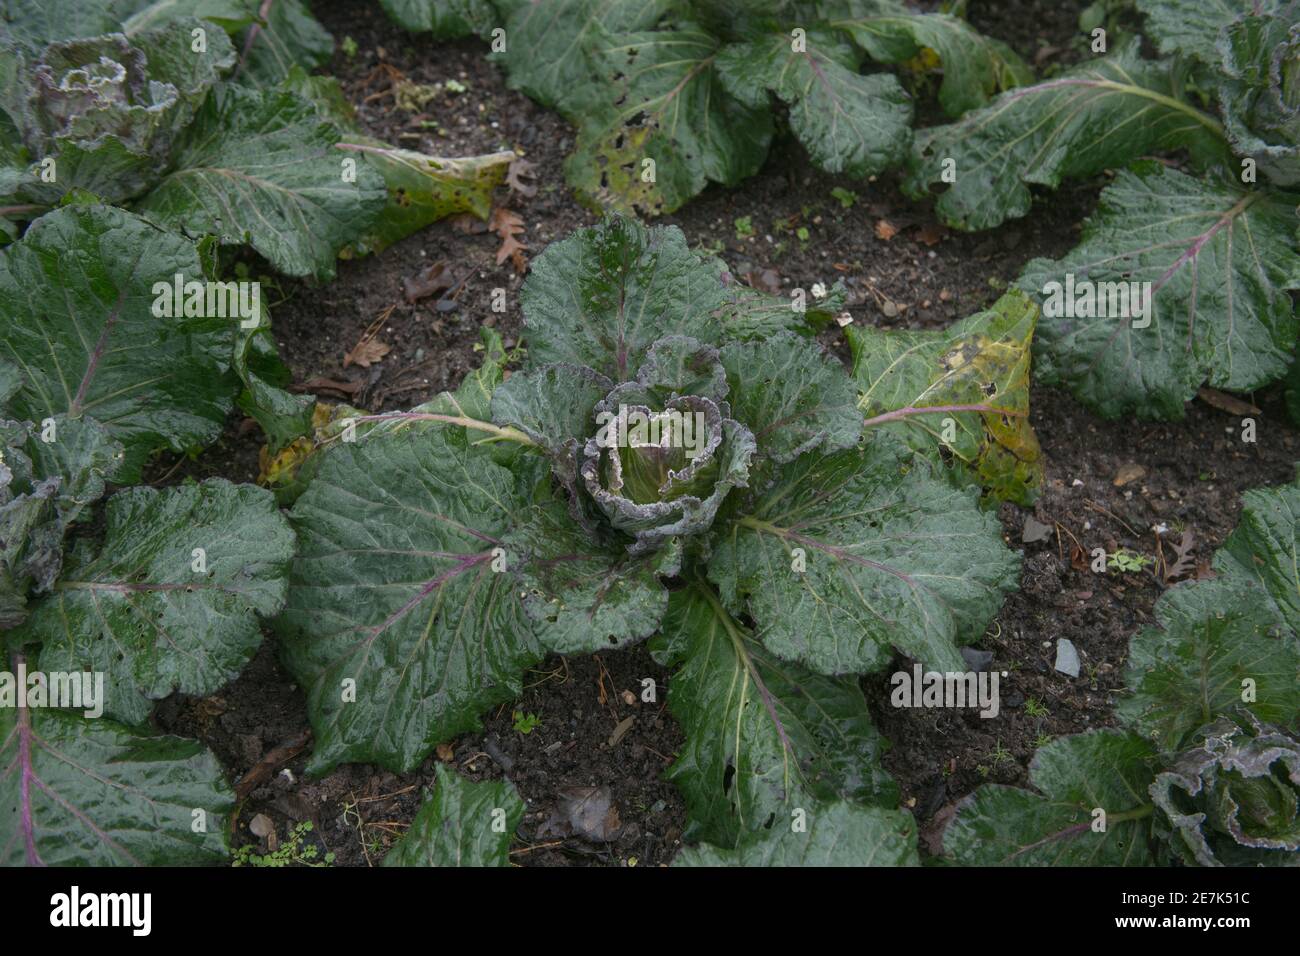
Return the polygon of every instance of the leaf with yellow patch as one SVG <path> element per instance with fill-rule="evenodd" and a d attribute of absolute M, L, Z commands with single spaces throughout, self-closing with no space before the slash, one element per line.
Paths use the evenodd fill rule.
<path fill-rule="evenodd" d="M 913 331 L 850 327 L 846 331 L 854 358 L 853 372 L 860 391 L 858 404 L 864 415 L 896 433 L 916 449 L 931 450 L 942 447 L 975 469 L 982 484 L 999 498 L 1025 503 L 1031 501 L 1042 479 L 1041 450 L 1028 420 L 1030 349 L 1039 310 L 1024 294 L 1012 289 L 988 310 L 971 316 L 945 331 Z M 971 410 L 969 406 L 984 406 L 997 412 Z"/>

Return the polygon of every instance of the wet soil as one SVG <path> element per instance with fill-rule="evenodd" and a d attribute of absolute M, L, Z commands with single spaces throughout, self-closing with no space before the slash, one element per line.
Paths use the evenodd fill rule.
<path fill-rule="evenodd" d="M 1093 548 L 1169 554 L 1169 540 L 1190 531 L 1196 560 L 1206 561 L 1237 521 L 1242 490 L 1292 479 L 1298 444 L 1272 394 L 1254 397 L 1263 407 L 1256 444 L 1241 442 L 1239 418 L 1197 401 L 1177 423 L 1105 422 L 1089 414 L 1063 392 L 1035 387 L 1031 417 L 1046 456 L 1046 487 L 1032 509 L 1000 506 L 1007 543 L 1024 551 L 1023 581 L 977 646 L 993 653 L 992 670 L 1005 673 L 999 716 L 890 708 L 887 673 L 863 680 L 877 724 L 894 745 L 884 760 L 926 835 L 946 806 L 984 782 L 1023 783 L 1034 748 L 1052 737 L 1110 723 L 1130 637 L 1151 620 L 1152 605 L 1165 586 L 1159 569 L 1099 575 L 1088 569 Z M 258 765 L 268 772 L 240 806 L 235 842 L 257 843 L 247 828 L 255 814 L 267 814 L 281 834 L 296 821 L 313 821 L 313 838 L 342 865 L 373 865 L 408 825 L 440 759 L 471 779 L 509 777 L 529 805 L 511 856 L 520 865 L 657 865 L 672 861 L 685 822 L 683 802 L 661 775 L 681 744 L 681 732 L 663 705 L 667 675 L 642 648 L 592 657 L 550 658 L 529 674 L 522 699 L 484 717 L 484 731 L 460 736 L 411 773 L 397 775 L 369 765 L 347 765 L 313 781 L 302 773 L 309 747 L 304 697 L 277 661 L 272 634 L 242 675 L 209 699 L 170 697 L 155 714 L 161 728 L 204 739 L 236 781 Z M 713 188 L 662 222 L 680 226 L 693 246 L 723 256 L 735 274 L 772 290 L 845 280 L 855 323 L 914 328 L 942 327 L 991 303 L 1031 257 L 1060 255 L 1072 246 L 1102 182 L 1074 184 L 1041 198 L 1029 216 L 984 234 L 952 234 L 938 226 L 928 206 L 907 201 L 890 176 L 867 182 L 817 173 L 793 139 L 778 142 L 762 172 L 735 190 Z M 476 363 L 480 326 L 493 324 L 512 345 L 520 333 L 517 292 L 523 279 L 511 261 L 496 262 L 497 237 L 441 222 L 372 258 L 340 263 L 337 281 L 322 286 L 280 279 L 273 314 L 280 352 L 305 390 L 377 411 L 408 408 L 457 383 Z M 330 67 L 372 134 L 431 154 L 459 156 L 512 148 L 534 165 L 535 196 L 501 191 L 497 202 L 522 216 L 529 255 L 595 219 L 566 189 L 561 168 L 574 136 L 566 121 L 510 90 L 478 41 L 439 43 L 400 31 L 369 5 L 317 2 L 317 14 L 352 56 L 339 51 Z M 974 26 L 1008 42 L 1043 71 L 1079 58 L 1078 4 L 1014 0 L 970 4 Z M 214 475 L 252 482 L 258 473 L 258 432 L 233 418 L 222 440 L 195 461 L 159 461 L 151 474 L 156 482 Z M 544 834 L 544 824 L 569 788 L 608 786 L 621 821 L 617 837 L 602 844 Z M 402 280 L 441 260 L 463 284 L 445 301 L 406 302 Z M 457 82 L 464 91 L 440 95 L 417 113 L 398 109 L 387 90 L 394 71 L 418 83 Z M 376 321 L 376 337 L 392 349 L 368 368 L 345 364 L 344 356 Z M 1073 641 L 1083 665 L 1076 679 L 1053 670 L 1058 638 Z M 1021 542 L 1027 516 L 1052 528 L 1044 540 Z M 643 677 L 653 677 L 661 689 L 657 704 L 639 701 Z M 493 289 L 505 289 L 509 309 L 498 315 L 489 308 Z M 843 356 L 844 340 L 834 331 L 823 342 Z M 856 195 L 848 207 L 831 193 L 838 187 Z M 615 728 L 630 716 L 632 727 L 612 743 Z M 1143 477 L 1116 484 L 1136 464 Z M 1170 531 L 1159 546 L 1153 526 Z"/>

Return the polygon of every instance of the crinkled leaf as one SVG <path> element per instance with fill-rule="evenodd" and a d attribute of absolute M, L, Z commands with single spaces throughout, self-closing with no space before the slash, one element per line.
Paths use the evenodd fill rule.
<path fill-rule="evenodd" d="M 217 80 L 235 61 L 234 49 L 223 30 L 211 30 L 207 48 L 200 53 L 192 50 L 191 30 L 203 27 L 200 20 L 185 18 L 163 27 L 127 37 L 119 33 L 55 42 L 43 51 L 26 81 L 26 100 L 18 120 L 34 161 L 49 156 L 58 161 L 56 182 L 41 182 L 28 191 L 49 205 L 72 189 L 92 190 L 108 202 L 119 202 L 139 195 L 156 182 L 179 137 Z"/>
<path fill-rule="evenodd" d="M 877 427 L 895 434 L 923 452 L 943 447 L 975 470 L 982 484 L 1000 498 L 1028 504 L 1034 496 L 1044 477 L 1041 450 L 1028 418 L 1031 345 L 1039 310 L 1025 295 L 1013 289 L 990 308 L 941 331 L 883 330 L 868 326 L 850 326 L 845 332 L 854 358 L 853 373 L 860 390 L 858 407 L 869 418 L 909 409 L 949 406 L 978 405 L 1017 413 L 1009 414 L 963 411 L 906 415 Z"/>
<path fill-rule="evenodd" d="M 770 111 L 742 104 L 726 92 L 715 69 L 718 46 L 715 37 L 686 23 L 676 29 L 622 34 L 612 37 L 602 48 L 610 100 L 585 115 L 574 152 L 566 162 L 566 176 L 582 200 L 598 208 L 655 215 L 676 210 L 712 182 L 734 185 L 757 172 L 766 156 L 772 133 Z"/>
<path fill-rule="evenodd" d="M 747 425 L 755 435 L 759 453 L 783 464 L 819 447 L 827 452 L 855 446 L 862 431 L 862 416 L 857 407 L 855 386 L 838 361 L 790 332 L 760 342 L 730 344 L 721 349 L 721 362 L 726 371 L 729 401 L 733 417 Z"/>
<path fill-rule="evenodd" d="M 123 455 L 121 445 L 112 438 L 108 430 L 96 420 L 88 417 L 78 419 L 56 416 L 52 422 L 51 441 L 47 442 L 41 437 L 47 423 L 36 427 L 24 446 L 31 457 L 34 476 L 42 478 L 59 477 L 59 485 L 55 500 L 60 521 L 65 527 L 78 519 L 83 511 L 103 496 L 106 483 L 119 468 Z"/>
<path fill-rule="evenodd" d="M 440 764 L 435 765 L 436 786 L 431 797 L 421 806 L 408 830 L 384 859 L 384 866 L 423 867 L 508 867 L 510 841 L 525 810 L 525 804 L 508 780 L 471 782 Z"/>
<path fill-rule="evenodd" d="M 7 705 L 0 708 L 0 812 L 0 865 L 99 866 L 171 866 L 221 863 L 228 857 L 226 836 L 235 801 L 215 756 L 197 741 L 145 734 L 110 721 L 52 709 L 20 709 Z M 205 830 L 195 833 L 196 814 L 201 812 Z"/>
<path fill-rule="evenodd" d="M 275 454 L 295 440 L 309 433 L 313 427 L 314 396 L 291 393 L 285 389 L 291 382 L 292 374 L 279 357 L 267 312 L 264 306 L 258 325 L 250 329 L 241 328 L 236 341 L 233 366 L 243 385 L 237 400 L 239 408 L 258 423 L 267 437 L 271 453 Z"/>
<path fill-rule="evenodd" d="M 900 63 L 922 55 L 925 50 L 934 51 L 942 65 L 943 78 L 939 93 L 939 102 L 950 118 L 985 105 L 993 94 L 1033 81 L 1032 71 L 1005 43 L 984 36 L 959 17 L 939 13 L 921 15 L 884 13 L 856 18 L 830 21 L 830 26 L 843 30 L 877 62 Z"/>
<path fill-rule="evenodd" d="M 779 831 L 788 825 L 792 808 L 838 798 L 892 806 L 897 804 L 897 786 L 879 764 L 886 745 L 872 723 L 857 678 L 827 678 L 773 656 L 699 584 L 673 593 L 661 635 L 650 646 L 660 663 L 681 666 L 670 680 L 668 702 L 687 740 L 668 774 L 685 796 L 690 821 L 685 836 L 732 848 L 770 825 Z"/>
<path fill-rule="evenodd" d="M 1194 746 L 1178 756 L 1171 767 L 1158 775 L 1149 790 L 1158 810 L 1153 830 L 1165 840 L 1173 857 L 1185 865 L 1218 866 L 1300 865 L 1300 741 L 1274 727 L 1247 716 L 1239 720 L 1221 719 L 1202 729 Z"/>
<path fill-rule="evenodd" d="M 956 643 L 977 636 L 997 612 L 1004 593 L 1016 584 L 1019 559 L 1003 545 L 997 518 L 979 509 L 975 489 L 958 490 L 943 474 L 914 459 L 902 445 L 887 435 L 872 435 L 865 447 L 827 455 L 809 453 L 782 468 L 770 486 L 759 490 L 717 545 L 708 571 L 733 609 L 744 608 L 756 623 L 757 637 L 780 658 L 800 661 L 821 674 L 858 673 L 882 668 L 896 648 L 936 670 L 965 670 Z"/>
<path fill-rule="evenodd" d="M 1153 151 L 1187 147 L 1204 154 L 1223 141 L 1217 122 L 1181 100 L 1178 80 L 1168 64 L 1141 60 L 1136 36 L 1118 40 L 1111 56 L 1073 69 L 1056 78 L 1001 94 L 988 107 L 966 114 L 959 122 L 918 132 L 904 189 L 916 199 L 944 188 L 936 201 L 936 212 L 949 226 L 969 230 L 992 228 L 1006 219 L 1024 216 L 1030 210 L 1033 184 L 1055 188 L 1065 179 L 1089 176 Z M 955 160 L 955 182 L 943 180 L 946 160 Z"/>
<path fill-rule="evenodd" d="M 916 845 L 916 826 L 910 812 L 874 807 L 861 807 L 845 801 L 834 801 L 804 806 L 806 829 L 795 830 L 791 819 L 777 819 L 770 831 L 758 831 L 732 850 L 703 845 L 683 849 L 674 861 L 674 866 L 809 867 L 857 867 L 920 866 Z"/>
<path fill-rule="evenodd" d="M 1085 229 L 1083 241 L 1061 261 L 1038 259 L 1027 264 L 1019 285 L 1042 299 L 1044 313 L 1037 332 L 1038 374 L 1041 383 L 1067 385 L 1076 397 L 1107 418 L 1131 412 L 1143 418 L 1177 418 L 1202 384 L 1229 391 L 1249 391 L 1285 374 L 1300 326 L 1287 288 L 1300 284 L 1300 254 L 1291 244 L 1295 202 L 1260 191 L 1245 192 L 1194 178 L 1150 161 L 1119 173 L 1103 193 L 1100 207 Z M 1142 282 L 1150 282 L 1149 327 L 1136 327 L 1148 319 L 1133 302 L 1143 300 Z M 1067 276 L 1073 276 L 1076 317 L 1066 316 Z M 1082 297 L 1095 289 L 1093 306 Z"/>
<path fill-rule="evenodd" d="M 491 402 L 492 420 L 499 424 L 516 426 L 541 446 L 554 454 L 566 446 L 581 443 L 595 432 L 594 409 L 614 387 L 608 378 L 582 366 L 555 364 L 517 373 L 495 390 Z"/>
<path fill-rule="evenodd" d="M 223 245 L 249 244 L 282 273 L 332 279 L 338 250 L 364 234 L 385 204 L 383 176 L 366 163 L 357 164 L 354 183 L 343 179 L 343 154 L 333 148 L 341 136 L 332 124 L 319 121 L 314 103 L 291 94 L 227 87 L 215 91 L 199 112 L 182 144 L 173 171 L 138 204 L 142 213 L 190 234 L 207 232 L 219 237 Z"/>
<path fill-rule="evenodd" d="M 284 605 L 288 567 L 294 551 L 294 538 L 269 492 L 250 485 L 235 485 L 221 478 L 160 490 L 139 486 L 116 494 L 108 502 L 103 543 L 92 557 L 87 548 L 76 551 L 50 596 L 33 608 L 22 635 L 42 641 L 41 666 L 47 670 L 100 672 L 106 675 L 106 712 L 132 724 L 146 720 L 153 702 L 175 691 L 206 696 L 237 675 L 262 642 L 259 619 L 272 616 Z"/>
<path fill-rule="evenodd" d="M 101 206 L 73 205 L 45 215 L 31 226 L 22 240 L 0 252 L 0 354 L 22 369 L 25 383 L 10 403 L 11 413 L 36 422 L 58 415 L 96 417 L 125 448 L 125 459 L 116 477 L 120 481 L 136 481 L 147 455 L 163 447 L 182 452 L 211 443 L 219 434 L 237 384 L 229 369 L 234 320 L 153 316 L 155 282 L 171 284 L 177 272 L 189 280 L 203 277 L 193 245 L 122 210 Z"/>
<path fill-rule="evenodd" d="M 1297 563 L 1297 555 L 1300 551 L 1297 529 L 1300 518 L 1300 479 L 1284 486 L 1248 490 L 1244 493 L 1241 517 L 1238 525 L 1215 556 L 1214 567 L 1220 574 L 1230 578 L 1243 578 L 1257 582 L 1276 603 L 1283 619 L 1293 632 L 1300 634 L 1300 568 Z"/>
<path fill-rule="evenodd" d="M 752 92 L 761 87 L 769 89 L 790 107 L 789 124 L 817 166 L 829 172 L 868 177 L 898 162 L 906 155 L 911 139 L 912 104 L 895 77 L 889 74 L 858 74 L 855 54 L 833 35 L 813 31 L 806 36 L 806 49 L 795 52 L 789 33 L 774 34 L 757 41 L 726 46 L 717 56 L 717 68 L 727 90 L 744 102 L 757 107 Z"/>
<path fill-rule="evenodd" d="M 1029 767 L 1029 783 L 1038 791 L 995 784 L 983 785 L 961 802 L 943 837 L 945 855 L 963 866 L 1152 866 L 1150 839 L 1151 802 L 1146 792 L 1156 772 L 1156 752 L 1150 743 L 1133 733 L 1110 730 L 1097 730 L 1053 740 L 1037 751 Z M 1106 813 L 1105 831 L 1093 831 L 1095 809 Z"/>
<path fill-rule="evenodd" d="M 432 32 L 434 39 L 454 39 L 473 34 L 486 35 L 499 22 L 490 0 L 381 0 L 381 6 L 392 19 L 405 29 L 415 32 Z"/>
<path fill-rule="evenodd" d="M 1122 722 L 1151 739 L 1165 752 L 1178 750 L 1194 730 L 1244 702 L 1247 686 L 1254 690 L 1253 698 L 1246 706 L 1263 720 L 1286 724 L 1300 712 L 1300 647 L 1276 610 L 1257 587 L 1223 578 L 1180 585 L 1165 593 L 1154 607 L 1158 627 L 1147 628 L 1132 638 L 1124 683 L 1130 694 L 1115 709 Z"/>
<path fill-rule="evenodd" d="M 510 570 L 494 571 L 514 517 L 526 505 L 510 472 L 493 463 L 488 450 L 468 445 L 459 430 L 440 423 L 420 422 L 355 443 L 342 443 L 320 459 L 318 471 L 290 515 L 299 540 L 287 607 L 277 620 L 285 663 L 305 688 L 315 739 L 314 770 L 323 771 L 342 761 L 374 761 L 397 771 L 415 767 L 436 744 L 479 725 L 479 713 L 520 693 L 521 673 L 542 656 Z"/>
<path fill-rule="evenodd" d="M 1300 25 L 1293 3 L 1281 16 L 1249 16 L 1232 23 L 1219 38 L 1219 50 L 1223 57 L 1219 96 L 1229 140 L 1236 154 L 1253 158 L 1260 169 L 1275 185 L 1289 187 L 1300 185 Z"/>
<path fill-rule="evenodd" d="M 675 227 L 646 227 L 631 219 L 615 217 L 548 246 L 536 260 L 520 295 L 528 337 L 528 365 L 533 366 L 565 362 L 587 366 L 619 383 L 630 379 L 642 363 L 649 347 L 662 336 L 687 335 L 706 343 L 716 343 L 719 327 L 710 317 L 730 299 L 722 278 L 725 266 L 716 259 L 703 259 L 690 251 L 682 232 Z"/>

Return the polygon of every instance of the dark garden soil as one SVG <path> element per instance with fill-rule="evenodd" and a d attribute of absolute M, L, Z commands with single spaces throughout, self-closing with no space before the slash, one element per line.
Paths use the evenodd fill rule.
<path fill-rule="evenodd" d="M 1002 678 L 1002 712 L 992 720 L 967 712 L 890 708 L 887 673 L 863 679 L 875 720 L 894 746 L 885 759 L 927 838 L 954 802 L 983 782 L 1024 783 L 1029 757 L 1045 739 L 1110 723 L 1130 637 L 1148 623 L 1163 585 L 1159 569 L 1098 575 L 1088 569 L 1093 547 L 1172 557 L 1168 539 L 1190 533 L 1196 561 L 1204 563 L 1236 523 L 1243 490 L 1292 479 L 1298 444 L 1272 394 L 1257 395 L 1258 442 L 1240 441 L 1241 418 L 1198 400 L 1176 424 L 1098 420 L 1060 391 L 1035 387 L 1031 417 L 1046 456 L 1046 487 L 1032 510 L 1004 504 L 999 511 L 1009 545 L 1024 551 L 1023 581 L 979 643 Z M 202 738 L 220 757 L 233 783 L 258 768 L 238 817 L 236 843 L 257 843 L 247 827 L 256 814 L 267 814 L 282 835 L 293 822 L 312 820 L 315 838 L 343 865 L 374 864 L 409 823 L 440 759 L 471 779 L 509 777 L 529 805 L 511 858 L 521 865 L 655 865 L 669 862 L 679 847 L 685 808 L 673 786 L 661 779 L 683 739 L 664 703 L 668 676 L 642 648 L 585 658 L 550 658 L 527 676 L 523 698 L 484 717 L 485 730 L 453 740 L 413 773 L 396 774 L 368 765 L 346 765 L 317 780 L 302 773 L 310 748 L 304 696 L 277 662 L 275 637 L 269 633 L 262 650 L 239 678 L 209 698 L 170 697 L 156 712 L 161 728 Z M 1031 215 L 984 234 L 950 234 L 887 178 L 869 183 L 815 172 L 793 139 L 777 143 L 763 172 L 734 190 L 712 189 L 664 222 L 679 225 L 693 245 L 724 257 L 736 276 L 771 291 L 844 279 L 855 323 L 938 329 L 991 303 L 1028 259 L 1067 251 L 1101 184 L 1076 184 L 1041 198 Z M 409 408 L 450 387 L 478 363 L 479 328 L 494 323 L 509 345 L 521 334 L 516 295 L 523 278 L 509 259 L 497 265 L 498 236 L 444 221 L 369 259 L 341 263 L 337 281 L 321 286 L 279 279 L 273 317 L 282 355 L 305 390 L 375 411 Z M 574 201 L 561 171 L 574 131 L 557 116 L 509 89 L 479 42 L 437 43 L 393 28 L 375 6 L 341 1 L 314 6 L 343 49 L 331 65 L 367 129 L 388 141 L 436 155 L 460 156 L 513 148 L 534 165 L 534 196 L 501 190 L 497 202 L 521 216 L 529 255 L 597 218 Z M 1077 28 L 1078 5 L 1047 0 L 971 3 L 974 26 L 1009 42 L 1042 70 L 1078 59 L 1084 41 Z M 152 473 L 156 483 L 218 474 L 239 482 L 257 479 L 259 435 L 252 423 L 232 419 L 223 441 L 195 461 L 159 460 Z M 620 828 L 611 842 L 593 842 L 546 826 L 558 804 L 576 788 L 608 787 Z M 461 286 L 448 296 L 407 303 L 402 280 L 441 260 Z M 454 80 L 464 91 L 444 92 L 415 114 L 396 107 L 390 84 L 400 75 L 423 85 Z M 343 358 L 378 319 L 376 339 L 392 349 L 366 369 Z M 1058 637 L 1074 642 L 1083 665 L 1077 679 L 1053 670 Z M 1029 516 L 1051 528 L 1042 540 L 1022 542 Z M 510 310 L 496 315 L 488 307 L 493 288 L 506 288 Z M 658 703 L 639 701 L 644 676 L 659 684 Z M 540 719 L 528 734 L 516 730 L 516 713 Z M 857 194 L 850 209 L 831 193 L 837 186 Z M 822 341 L 843 356 L 844 339 L 832 331 Z M 1170 529 L 1160 547 L 1153 526 Z"/>

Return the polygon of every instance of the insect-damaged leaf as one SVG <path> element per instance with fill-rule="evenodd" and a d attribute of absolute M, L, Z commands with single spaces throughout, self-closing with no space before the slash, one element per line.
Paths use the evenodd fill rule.
<path fill-rule="evenodd" d="M 728 849 L 767 829 L 784 830 L 794 808 L 840 797 L 880 805 L 896 805 L 897 787 L 878 762 L 887 745 L 873 726 L 857 679 L 825 677 L 775 657 L 717 603 L 706 586 L 694 586 L 673 593 L 661 634 L 651 645 L 652 652 L 663 665 L 681 665 L 669 683 L 669 704 L 687 739 L 667 776 L 683 791 L 690 817 L 685 839 L 701 839 Z"/>
<path fill-rule="evenodd" d="M 269 618 L 283 606 L 294 539 L 271 494 L 257 487 L 212 479 L 159 491 L 142 485 L 118 493 L 108 501 L 104 542 L 95 554 L 87 547 L 74 551 L 51 595 L 35 605 L 19 637 L 42 641 L 41 666 L 47 670 L 106 674 L 106 713 L 131 724 L 146 720 L 153 702 L 177 690 L 205 696 L 236 676 L 262 642 L 259 617 Z"/>
<path fill-rule="evenodd" d="M 963 866 L 1145 866 L 1153 864 L 1150 846 L 1151 810 L 1148 790 L 1157 768 L 1155 747 L 1134 733 L 1105 729 L 1055 739 L 1038 750 L 1029 767 L 1029 783 L 1037 791 L 995 784 L 984 785 L 962 801 L 943 835 L 944 855 Z M 1094 829 L 1095 809 L 1106 812 L 1105 829 Z"/>
<path fill-rule="evenodd" d="M 194 245 L 133 215 L 112 207 L 73 205 L 48 214 L 33 223 L 22 240 L 0 252 L 0 355 L 21 369 L 24 384 L 10 402 L 11 414 L 37 422 L 59 415 L 95 417 L 124 448 L 126 457 L 115 478 L 120 481 L 138 480 L 141 466 L 152 452 L 166 447 L 181 453 L 212 442 L 220 432 L 238 383 L 229 366 L 237 318 L 154 317 L 155 282 L 171 287 L 176 273 L 187 281 L 203 279 Z"/>
<path fill-rule="evenodd" d="M 439 763 L 435 765 L 436 785 L 432 795 L 419 809 L 410 828 L 384 858 L 383 866 L 420 867 L 503 867 L 509 865 L 509 844 L 526 806 L 509 780 L 470 782 Z"/>
<path fill-rule="evenodd" d="M 707 845 L 684 848 L 674 862 L 673 866 L 810 867 L 857 867 L 920 866 L 916 846 L 916 825 L 907 811 L 858 806 L 843 800 L 812 804 L 804 809 L 803 829 L 796 829 L 790 819 L 778 819 L 769 830 L 761 830 L 746 839 L 734 849 L 721 849 Z"/>
<path fill-rule="evenodd" d="M 215 864 L 227 859 L 228 816 L 235 802 L 216 757 L 199 742 L 168 736 L 155 736 L 103 719 L 84 719 L 80 714 L 49 708 L 21 708 L 0 705 L 0 802 L 0 865 L 97 866 L 141 865 L 146 866 Z"/>
<path fill-rule="evenodd" d="M 1037 259 L 1026 265 L 1019 284 L 1044 300 L 1037 336 L 1038 374 L 1042 383 L 1067 385 L 1076 397 L 1107 418 L 1131 412 L 1143 418 L 1178 418 L 1201 384 L 1232 391 L 1249 391 L 1284 374 L 1300 328 L 1288 288 L 1300 287 L 1300 253 L 1291 244 L 1296 198 L 1259 190 L 1245 191 L 1196 179 L 1151 161 L 1120 173 L 1102 195 L 1100 208 L 1087 225 L 1082 243 L 1060 261 Z"/>
<path fill-rule="evenodd" d="M 790 126 L 820 169 L 866 177 L 902 160 L 911 141 L 912 104 L 895 77 L 888 74 L 861 75 L 857 71 L 858 52 L 834 34 L 817 31 L 807 34 L 805 48 L 795 51 L 789 33 L 773 34 L 751 42 L 726 46 L 717 56 L 717 68 L 726 89 L 746 106 L 761 110 L 767 106 L 766 90 L 771 90 L 790 107 Z"/>
<path fill-rule="evenodd" d="M 591 108 L 585 117 L 574 152 L 566 162 L 566 174 L 581 199 L 598 208 L 655 215 L 673 211 L 704 189 L 709 181 L 732 185 L 759 171 L 773 134 L 769 110 L 744 103 L 729 95 L 717 73 L 718 41 L 707 33 L 684 24 L 676 30 L 619 34 L 609 39 L 601 54 L 615 92 L 610 101 Z"/>
<path fill-rule="evenodd" d="M 918 131 L 904 188 L 914 198 L 926 197 L 936 185 L 947 187 L 936 200 L 936 210 L 945 224 L 965 230 L 986 229 L 1028 213 L 1032 201 L 1031 184 L 1056 188 L 1063 179 L 1088 176 L 1151 152 L 1186 147 L 1203 156 L 1222 151 L 1222 132 L 1218 122 L 1179 99 L 1179 80 L 1168 64 L 1140 60 L 1136 37 L 1121 39 L 1112 55 L 1049 80 L 1003 93 L 985 108 L 971 112 L 953 124 Z"/>
<path fill-rule="evenodd" d="M 986 488 L 999 497 L 1024 504 L 1031 501 L 1042 481 L 1041 451 L 1029 421 L 1030 348 L 1039 309 L 1024 294 L 1013 290 L 998 300 L 991 309 L 975 314 L 944 331 L 904 331 L 852 326 L 845 330 L 854 359 L 853 373 L 859 389 L 858 407 L 868 419 L 901 410 L 942 406 L 980 405 L 1003 410 L 1012 414 L 965 411 L 907 415 L 879 427 L 900 436 L 913 447 L 927 452 L 942 447 L 973 468 Z"/>
<path fill-rule="evenodd" d="M 335 124 L 320 120 L 315 103 L 290 92 L 264 92 L 230 86 L 215 91 L 206 101 L 181 144 L 171 173 L 139 203 L 140 212 L 187 233 L 208 232 L 219 237 L 223 245 L 249 244 L 280 271 L 288 275 L 333 278 L 337 253 L 374 220 L 385 204 L 384 178 L 371 166 L 358 162 L 353 182 L 342 175 L 344 154 L 333 148 L 342 136 Z"/>
<path fill-rule="evenodd" d="M 523 0 L 496 0 L 495 6 L 505 18 L 506 49 L 493 57 L 506 67 L 511 89 L 518 89 L 544 105 L 554 107 L 571 116 L 589 112 L 608 99 L 608 91 L 601 51 L 612 34 L 650 29 L 669 6 L 668 0 L 573 0 L 560 4 Z"/>
<path fill-rule="evenodd" d="M 845 31 L 874 60 L 885 63 L 901 63 L 933 51 L 942 67 L 943 77 L 939 92 L 939 103 L 951 118 L 982 106 L 996 93 L 1032 81 L 1032 73 L 1016 53 L 1002 42 L 981 35 L 961 18 L 945 14 L 910 14 L 900 9 L 830 21 L 829 26 Z"/>
<path fill-rule="evenodd" d="M 305 687 L 316 741 L 312 767 L 322 771 L 342 761 L 375 761 L 389 768 L 407 770 L 418 764 L 436 744 L 478 725 L 479 713 L 520 693 L 522 671 L 542 656 L 511 571 L 501 571 L 505 536 L 527 503 L 511 472 L 492 462 L 489 450 L 470 446 L 447 424 L 420 422 L 355 443 L 342 443 L 320 458 L 318 472 L 290 514 L 299 541 L 286 610 L 277 618 L 286 664 Z"/>
<path fill-rule="evenodd" d="M 975 489 L 958 490 L 939 468 L 915 458 L 891 435 L 874 434 L 864 447 L 831 454 L 807 453 L 781 469 L 769 486 L 756 489 L 749 501 L 739 507 L 734 526 L 718 540 L 708 571 L 732 610 L 746 609 L 764 646 L 783 659 L 800 661 L 821 674 L 872 671 L 887 663 L 895 648 L 938 670 L 965 670 L 956 643 L 979 634 L 1001 604 L 1002 592 L 1015 586 L 1020 559 L 1003 545 L 997 518 L 980 510 Z"/>

